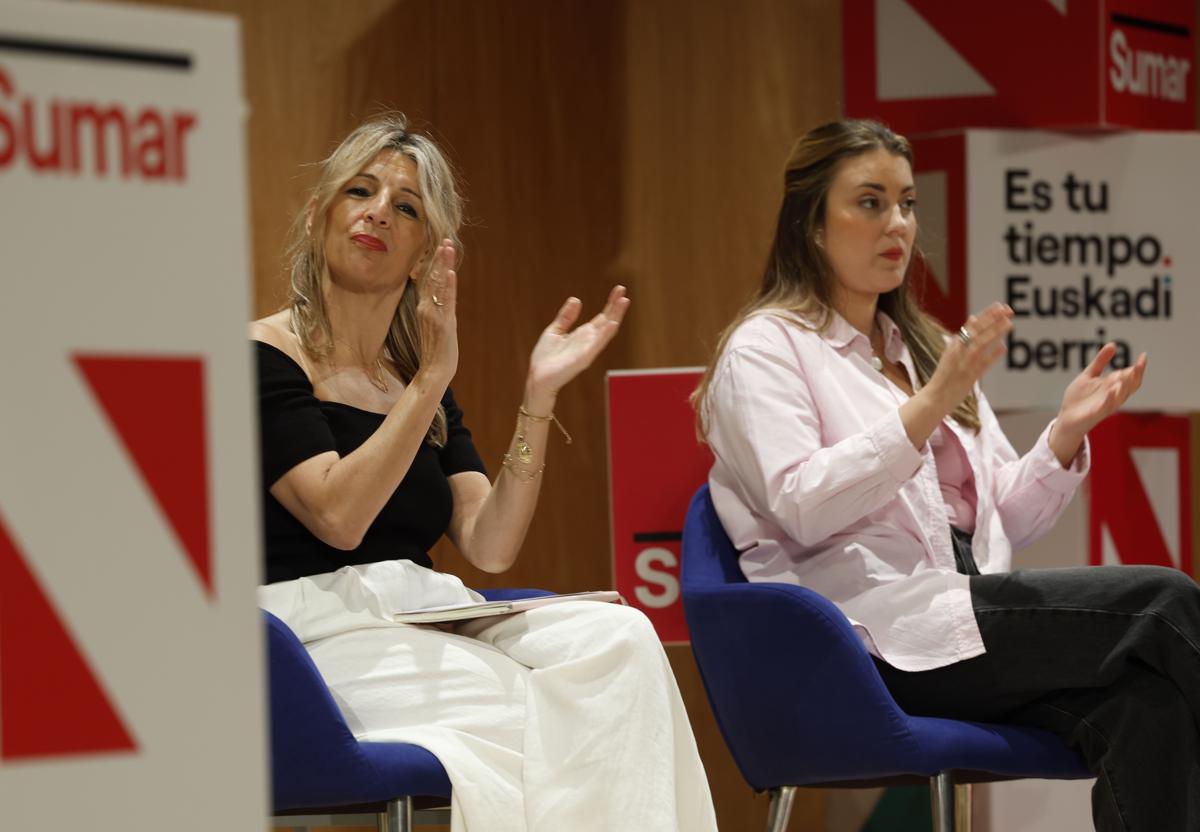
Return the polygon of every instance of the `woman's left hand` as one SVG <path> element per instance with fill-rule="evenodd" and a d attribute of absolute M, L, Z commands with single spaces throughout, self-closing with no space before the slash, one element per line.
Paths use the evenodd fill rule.
<path fill-rule="evenodd" d="M 1147 355 L 1143 352 L 1132 366 L 1104 374 L 1105 369 L 1116 352 L 1115 344 L 1109 343 L 1104 346 L 1086 369 L 1075 378 L 1065 390 L 1058 417 L 1050 438 L 1052 448 L 1065 467 L 1069 465 L 1087 433 L 1101 421 L 1116 412 L 1141 385 L 1147 362 Z"/>
<path fill-rule="evenodd" d="M 625 296 L 625 287 L 618 285 L 611 291 L 604 309 L 587 323 L 570 330 L 581 314 L 582 302 L 573 296 L 565 302 L 552 322 L 542 333 L 532 351 L 526 389 L 525 405 L 530 411 L 539 415 L 552 411 L 557 392 L 590 364 L 615 335 L 630 304 L 630 299 Z"/>

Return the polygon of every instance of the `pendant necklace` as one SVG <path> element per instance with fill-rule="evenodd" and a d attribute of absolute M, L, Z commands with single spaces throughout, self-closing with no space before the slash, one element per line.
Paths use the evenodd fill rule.
<path fill-rule="evenodd" d="M 351 366 L 359 367 L 369 382 L 377 389 L 384 393 L 389 391 L 388 375 L 381 352 L 376 358 L 372 367 L 360 361 Z M 351 355 L 355 355 L 353 351 L 348 345 L 342 345 L 351 350 Z M 335 348 L 340 343 L 335 340 L 334 344 Z M 334 366 L 331 356 L 330 364 Z"/>
<path fill-rule="evenodd" d="M 375 373 L 371 372 L 364 367 L 364 371 L 372 385 L 382 392 L 387 393 L 389 389 L 387 378 L 387 374 L 381 358 L 377 358 L 375 364 Z"/>
<path fill-rule="evenodd" d="M 872 368 L 882 374 L 884 370 L 883 360 L 880 356 L 883 351 L 883 348 L 877 351 L 874 344 L 874 333 L 878 330 L 873 328 L 872 337 L 867 338 L 871 351 L 871 355 L 869 358 L 869 363 Z M 880 341 L 883 342 L 882 334 L 880 334 Z"/>

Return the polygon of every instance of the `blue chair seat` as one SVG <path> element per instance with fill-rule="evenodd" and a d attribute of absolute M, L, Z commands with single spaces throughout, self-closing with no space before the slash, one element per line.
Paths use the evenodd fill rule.
<path fill-rule="evenodd" d="M 267 631 L 271 741 L 273 813 L 277 815 L 358 812 L 380 812 L 383 828 L 409 829 L 414 797 L 430 797 L 442 804 L 449 800 L 451 786 L 447 773 L 436 756 L 422 747 L 405 743 L 361 742 L 355 739 L 306 649 L 288 626 L 269 612 L 262 611 Z M 489 600 L 504 600 L 550 594 L 542 590 L 520 589 L 483 590 L 482 594 Z"/>

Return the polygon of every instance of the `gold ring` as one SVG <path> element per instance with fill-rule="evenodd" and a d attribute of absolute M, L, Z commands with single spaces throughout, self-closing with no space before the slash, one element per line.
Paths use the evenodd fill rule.
<path fill-rule="evenodd" d="M 431 297 L 433 303 L 437 306 L 441 307 L 445 305 L 442 301 L 439 300 L 436 294 L 432 294 Z"/>

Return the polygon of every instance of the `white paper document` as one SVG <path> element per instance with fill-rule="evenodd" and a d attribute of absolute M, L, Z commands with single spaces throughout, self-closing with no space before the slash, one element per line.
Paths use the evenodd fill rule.
<path fill-rule="evenodd" d="M 534 597 L 502 601 L 487 601 L 476 603 L 435 607 L 415 610 L 395 614 L 393 620 L 399 623 L 408 623 L 413 624 L 446 622 L 509 614 L 567 601 L 593 601 L 613 603 L 625 603 L 617 591 L 590 591 Z"/>

